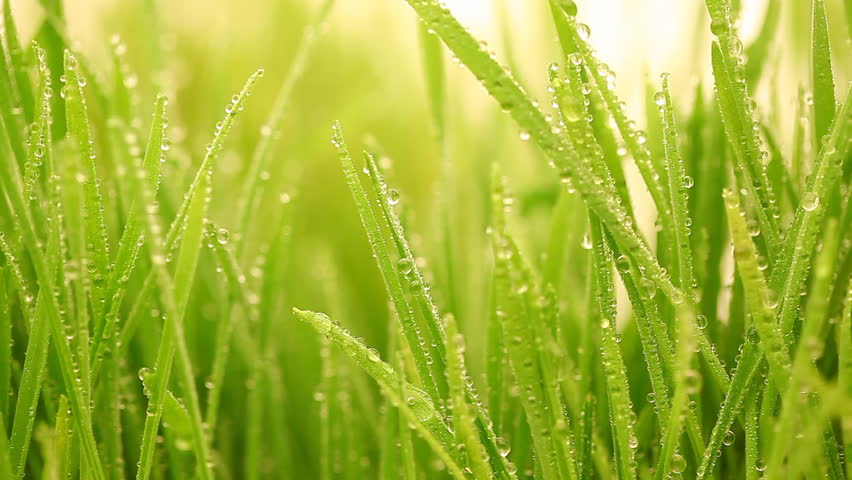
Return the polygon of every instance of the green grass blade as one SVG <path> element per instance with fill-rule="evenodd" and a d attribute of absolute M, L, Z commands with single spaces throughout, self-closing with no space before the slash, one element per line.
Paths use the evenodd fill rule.
<path fill-rule="evenodd" d="M 847 397 L 852 396 L 852 338 L 850 338 L 852 330 L 852 285 L 847 286 L 847 293 L 845 298 L 844 307 L 838 331 L 838 382 L 842 392 L 846 393 Z M 852 418 L 848 415 L 841 416 L 841 424 L 844 441 L 844 453 L 847 460 L 852 452 Z"/>
<path fill-rule="evenodd" d="M 847 96 L 832 126 L 830 135 L 818 155 L 795 213 L 795 217 L 782 246 L 777 268 L 773 269 L 769 285 L 778 296 L 780 325 L 785 335 L 792 331 L 795 316 L 802 298 L 799 293 L 807 277 L 810 265 L 809 261 L 815 249 L 816 242 L 815 233 L 825 218 L 831 193 L 839 180 L 850 150 L 849 137 L 849 121 L 852 87 L 847 88 Z"/>
<path fill-rule="evenodd" d="M 110 278 L 106 296 L 109 312 L 94 337 L 91 349 L 93 361 L 93 378 L 97 378 L 104 351 L 108 348 L 114 348 L 119 317 L 116 310 L 120 305 L 139 257 L 139 253 L 144 242 L 143 225 L 144 219 L 136 211 L 143 198 L 137 193 L 133 198 L 121 238 Z M 153 123 L 149 138 L 149 144 L 142 165 L 147 189 L 156 197 L 160 181 L 160 170 L 164 156 L 163 146 L 166 142 L 164 129 L 165 109 L 168 100 L 162 95 L 155 100 L 153 118 L 161 120 Z"/>
<path fill-rule="evenodd" d="M 0 391 L 12 392 L 12 382 L 11 378 L 12 370 L 12 331 L 11 302 L 7 285 L 7 280 L 8 270 L 4 264 L 0 268 Z M 4 422 L 9 416 L 11 395 L 4 395 L 0 397 L 0 417 Z"/>
<path fill-rule="evenodd" d="M 752 131 L 751 114 L 746 112 L 746 103 L 747 93 L 742 85 L 735 80 L 741 75 L 736 71 L 738 58 L 724 52 L 738 49 L 739 41 L 736 36 L 726 34 L 712 45 L 712 52 L 713 69 L 716 82 L 717 101 L 728 139 L 739 139 L 729 141 L 736 161 L 736 172 L 742 183 L 741 187 L 747 190 L 749 200 L 756 205 L 755 209 L 761 232 L 767 240 L 770 256 L 774 256 L 779 243 L 777 221 L 770 208 L 770 200 L 768 193 L 769 184 L 764 165 L 758 158 L 757 142 Z M 723 47 L 722 42 L 734 46 Z"/>
<path fill-rule="evenodd" d="M 464 340 L 452 315 L 447 315 L 446 320 L 448 353 L 446 374 L 449 387 L 453 414 L 453 423 L 457 442 L 464 445 L 467 462 L 475 478 L 485 480 L 493 478 L 486 451 L 480 440 L 478 431 L 474 423 L 475 415 L 466 398 L 466 389 L 467 375 L 464 362 Z"/>
<path fill-rule="evenodd" d="M 765 14 L 760 31 L 755 39 L 745 50 L 745 56 L 748 60 L 746 63 L 744 72 L 747 80 L 749 90 L 754 92 L 756 88 L 768 59 L 770 47 L 776 35 L 777 28 L 780 22 L 782 8 L 779 0 L 770 0 L 766 7 Z"/>
<path fill-rule="evenodd" d="M 247 79 L 239 93 L 235 95 L 225 109 L 226 114 L 223 120 L 217 126 L 213 141 L 207 146 L 204 158 L 199 166 L 165 238 L 163 246 L 163 252 L 171 252 L 176 246 L 181 232 L 183 228 L 189 204 L 189 199 L 193 197 L 202 181 L 206 181 L 206 177 L 221 153 L 226 138 L 231 129 L 235 117 L 242 109 L 255 84 L 264 74 L 263 69 L 259 69 Z M 127 321 L 123 327 L 120 335 L 119 344 L 122 351 L 128 347 L 142 319 L 144 307 L 157 282 L 157 276 L 153 268 L 148 273 L 140 292 L 130 310 Z"/>
<path fill-rule="evenodd" d="M 355 201 L 361 220 L 389 295 L 392 301 L 410 350 L 414 358 L 420 380 L 432 399 L 437 402 L 441 397 L 436 379 L 433 375 L 431 366 L 433 362 L 429 351 L 424 347 L 423 338 L 417 325 L 413 310 L 405 296 L 402 284 L 397 272 L 398 270 L 391 259 L 388 248 L 378 222 L 373 213 L 366 193 L 348 151 L 339 123 L 335 123 L 332 143 L 337 149 L 347 183 Z"/>
<path fill-rule="evenodd" d="M 376 352 L 346 333 L 341 327 L 333 322 L 324 314 L 294 309 L 296 317 L 316 329 L 318 333 L 325 335 L 379 384 L 383 392 L 415 426 L 436 454 L 443 460 L 455 478 L 464 479 L 453 437 L 427 393 L 409 384 L 400 387 L 399 375 L 391 365 L 382 361 Z"/>
<path fill-rule="evenodd" d="M 445 349 L 446 335 L 443 328 L 443 324 L 438 316 L 438 309 L 433 300 L 425 278 L 408 243 L 402 223 L 393 205 L 399 202 L 399 192 L 389 188 L 372 154 L 364 153 L 364 160 L 384 223 L 389 227 L 391 238 L 396 249 L 399 260 L 397 264 L 397 274 L 402 277 L 399 282 L 404 282 L 409 286 L 419 312 L 425 321 L 429 337 L 426 342 L 430 344 L 429 355 L 433 362 L 432 372 L 436 377 L 445 371 L 446 355 Z M 441 398 L 446 398 L 448 391 L 446 378 L 436 382 Z"/>
<path fill-rule="evenodd" d="M 791 366 L 790 356 L 775 314 L 778 303 L 777 295 L 769 289 L 765 278 L 759 268 L 756 250 L 749 236 L 745 219 L 740 209 L 740 199 L 735 192 L 725 191 L 726 209 L 730 231 L 734 245 L 734 253 L 739 277 L 742 281 L 749 310 L 760 339 L 760 347 L 767 359 L 771 377 L 779 390 L 785 392 Z"/>
<path fill-rule="evenodd" d="M 604 182 L 588 163 L 584 161 L 562 136 L 554 132 L 553 127 L 507 70 L 490 57 L 489 53 L 459 23 L 446 8 L 442 7 L 436 0 L 406 0 L 423 21 L 439 35 L 447 46 L 474 75 L 523 130 L 548 156 L 563 176 L 570 176 L 593 212 L 599 216 L 624 252 L 631 257 L 675 304 L 681 304 L 684 293 L 674 285 L 654 257 L 644 240 L 635 229 L 635 223 L 622 204 L 602 186 Z M 714 351 L 702 348 L 702 353 L 712 366 L 714 375 L 723 387 L 727 387 L 728 379 Z M 683 312 L 688 317 L 695 316 L 694 312 Z"/>
<path fill-rule="evenodd" d="M 33 91 L 28 74 L 24 51 L 21 46 L 20 40 L 9 0 L 3 0 L 3 23 L 5 46 L 8 53 L 12 69 L 12 75 L 15 85 L 20 107 L 22 109 L 24 119 L 28 122 L 32 122 L 35 117 L 33 107 L 35 103 Z"/>
<path fill-rule="evenodd" d="M 104 217 L 104 203 L 100 190 L 100 182 L 96 170 L 96 153 L 94 148 L 83 87 L 87 84 L 87 79 L 78 69 L 78 61 L 72 53 L 66 50 L 64 72 L 66 83 L 62 88 L 66 110 L 66 119 L 69 133 L 75 140 L 81 156 L 81 164 L 85 165 L 84 202 L 84 215 L 86 242 L 86 269 L 91 277 L 91 300 L 96 328 L 102 323 L 106 284 L 111 266 L 109 255 L 109 239 Z"/>
<path fill-rule="evenodd" d="M 721 446 L 743 403 L 745 397 L 761 363 L 762 356 L 756 345 L 759 338 L 757 331 L 753 330 L 748 334 L 742 355 L 735 370 L 728 390 L 726 394 L 716 421 L 705 449 L 701 465 L 697 468 L 697 479 L 703 479 L 713 475 L 713 467 L 720 453 Z"/>
<path fill-rule="evenodd" d="M 526 306 L 521 296 L 514 293 L 522 286 L 511 281 L 511 269 L 508 259 L 512 250 L 507 239 L 495 233 L 494 244 L 496 292 L 497 296 L 497 317 L 500 319 L 509 361 L 517 383 L 526 395 L 520 399 L 526 415 L 543 478 L 558 478 L 557 458 L 548 414 L 544 409 L 545 395 L 543 391 L 534 343 L 530 341 L 534 336 L 529 326 L 525 321 Z"/>
<path fill-rule="evenodd" d="M 12 463 L 10 455 L 10 452 L 5 424 L 5 418 L 0 417 L 0 478 L 11 480 L 16 478 L 12 471 Z"/>
<path fill-rule="evenodd" d="M 636 164 L 662 218 L 666 219 L 670 217 L 670 208 L 660 176 L 653 165 L 651 153 L 646 143 L 647 135 L 635 127 L 635 122 L 630 120 L 623 104 L 614 91 L 614 77 L 609 67 L 598 59 L 594 51 L 579 32 L 579 29 L 585 31 L 589 27 L 575 23 L 576 7 L 572 1 L 568 4 L 554 0 L 550 2 L 553 17 L 564 52 L 572 63 L 577 62 L 584 67 L 588 76 L 594 79 L 592 87 L 603 99 L 630 154 Z M 578 52 L 580 56 L 570 56 Z"/>
<path fill-rule="evenodd" d="M 612 273 L 612 254 L 604 240 L 600 222 L 595 218 L 591 218 L 596 285 L 598 300 L 601 350 L 604 372 L 606 376 L 606 389 L 609 406 L 610 421 L 613 432 L 614 449 L 618 479 L 627 479 L 636 478 L 637 474 L 634 456 L 637 443 L 631 412 L 634 412 L 630 399 L 629 388 L 625 366 L 616 335 L 616 306 L 613 294 L 614 288 Z"/>
<path fill-rule="evenodd" d="M 824 135 L 828 134 L 832 124 L 836 110 L 835 99 L 835 89 L 834 76 L 832 70 L 830 40 L 826 8 L 824 0 L 812 0 L 811 47 L 811 64 L 814 116 L 814 133 L 817 141 L 821 141 Z"/>

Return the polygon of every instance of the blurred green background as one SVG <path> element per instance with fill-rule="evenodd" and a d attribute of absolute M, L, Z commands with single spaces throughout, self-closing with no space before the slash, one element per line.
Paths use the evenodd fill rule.
<path fill-rule="evenodd" d="M 560 181 L 533 145 L 520 141 L 518 131 L 465 70 L 446 57 L 451 177 L 452 240 L 458 278 L 452 292 L 448 291 L 442 266 L 429 261 L 441 257 L 436 199 L 441 187 L 441 153 L 429 113 L 416 20 L 403 0 L 338 0 L 303 76 L 297 83 L 265 185 L 265 197 L 254 215 L 248 250 L 253 254 L 270 233 L 281 207 L 282 194 L 293 200 L 292 258 L 277 292 L 286 304 L 330 313 L 380 351 L 388 344 L 387 298 L 330 141 L 332 121 L 340 119 L 354 153 L 362 144 L 379 148 L 392 163 L 391 180 L 402 196 L 403 210 L 416 251 L 432 274 L 433 293 L 442 307 L 451 295 L 457 299 L 456 313 L 467 336 L 470 368 L 475 377 L 482 372 L 483 328 L 488 308 L 487 272 L 490 253 L 485 232 L 489 200 L 488 181 L 492 163 L 500 163 L 516 199 L 521 226 L 518 230 L 534 260 L 543 250 Z M 116 34 L 127 47 L 126 59 L 138 79 L 138 99 L 145 123 L 157 90 L 171 97 L 169 135 L 173 144 L 164 172 L 165 181 L 188 184 L 227 102 L 253 70 L 264 66 L 266 74 L 238 119 L 216 171 L 211 217 L 226 228 L 237 229 L 236 199 L 245 178 L 248 161 L 304 29 L 319 6 L 319 0 L 72 0 L 64 2 L 69 35 L 103 84 L 109 84 L 113 69 L 109 54 Z M 632 117 L 642 119 L 646 78 L 655 83 L 660 72 L 671 71 L 678 107 L 688 108 L 697 80 L 709 78 L 710 33 L 702 1 L 579 0 L 580 18 L 591 26 L 593 44 L 618 75 L 617 88 Z M 545 69 L 548 62 L 560 59 L 545 0 L 456 0 L 448 6 L 507 63 L 516 68 L 522 83 L 543 103 L 548 103 Z M 275 330 L 286 391 L 285 414 L 296 478 L 311 478 L 316 472 L 318 411 L 313 396 L 319 378 L 318 345 L 316 333 L 287 315 L 279 318 Z M 786 1 L 767 76 L 784 94 L 771 99 L 759 88 L 756 96 L 791 113 L 796 101 L 796 87 L 807 78 L 807 21 L 809 1 Z M 199 342 L 198 351 L 211 351 L 204 344 L 223 306 L 195 303 L 188 318 L 189 340 Z M 12 5 L 24 42 L 34 37 L 45 16 L 37 0 L 13 0 Z M 766 13 L 765 2 L 744 0 L 740 28 L 746 43 Z M 835 65 L 848 65 L 851 51 L 848 34 L 840 21 L 833 31 Z M 829 18 L 845 16 L 842 0 L 828 1 Z M 240 402 L 242 393 L 225 388 L 223 403 Z M 647 211 L 641 226 L 646 233 L 653 230 L 654 214 Z M 200 267 L 199 276 L 215 277 L 210 259 Z M 837 68 L 837 85 L 847 83 L 849 68 Z M 794 122 L 779 118 L 775 125 L 784 133 Z M 366 390 L 364 401 L 379 402 L 375 390 Z M 223 288 L 213 280 L 203 280 L 206 289 Z M 566 266 L 582 277 L 584 264 Z M 585 217 L 579 214 L 576 228 L 581 236 Z M 223 418 L 223 430 L 229 422 L 240 423 L 241 418 Z M 637 205 L 643 205 L 642 191 L 637 192 Z M 196 367 L 208 371 L 204 360 Z"/>

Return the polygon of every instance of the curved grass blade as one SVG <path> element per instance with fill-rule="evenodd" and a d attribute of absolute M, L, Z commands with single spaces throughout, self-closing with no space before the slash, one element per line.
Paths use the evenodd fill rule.
<path fill-rule="evenodd" d="M 377 382 L 387 396 L 415 426 L 436 454 L 443 460 L 455 478 L 464 479 L 457 452 L 452 434 L 442 420 L 442 416 L 435 407 L 427 393 L 407 383 L 401 388 L 399 376 L 390 364 L 382 361 L 376 352 L 346 333 L 340 326 L 333 322 L 324 314 L 294 309 L 294 313 L 298 319 L 312 326 L 319 333 L 325 335 Z"/>
<path fill-rule="evenodd" d="M 424 340 L 416 321 L 413 310 L 405 296 L 402 284 L 389 254 L 387 244 L 372 210 L 366 193 L 361 183 L 344 139 L 340 123 L 334 123 L 332 143 L 337 149 L 346 180 L 355 202 L 366 234 L 388 292 L 400 322 L 406 341 L 413 356 L 420 379 L 433 401 L 437 402 L 442 397 L 431 367 L 433 360 L 429 351 L 424 346 Z"/>
<path fill-rule="evenodd" d="M 811 65 L 814 117 L 814 133 L 817 141 L 821 141 L 824 135 L 828 134 L 835 115 L 835 87 L 831 61 L 831 52 L 825 2 L 821 0 L 812 0 L 811 47 Z"/>
<path fill-rule="evenodd" d="M 250 220 L 257 207 L 257 203 L 262 195 L 263 185 L 262 178 L 271 158 L 273 146 L 280 136 L 283 121 L 291 100 L 292 94 L 296 84 L 302 78 L 322 31 L 322 27 L 334 6 L 335 0 L 324 0 L 318 12 L 304 31 L 295 51 L 295 56 L 280 88 L 265 123 L 261 130 L 261 137 L 254 150 L 248 168 L 248 173 L 241 197 L 238 232 L 242 235 L 237 243 L 236 254 L 240 259 L 247 240 L 245 236 L 249 235 Z"/>
<path fill-rule="evenodd" d="M 478 431 L 474 423 L 475 415 L 466 398 L 466 389 L 467 375 L 464 363 L 464 340 L 452 315 L 446 317 L 447 339 L 447 346 L 448 350 L 446 374 L 449 387 L 453 414 L 453 423 L 457 442 L 465 446 L 467 462 L 475 478 L 485 480 L 493 478 L 486 451 L 480 440 Z"/>

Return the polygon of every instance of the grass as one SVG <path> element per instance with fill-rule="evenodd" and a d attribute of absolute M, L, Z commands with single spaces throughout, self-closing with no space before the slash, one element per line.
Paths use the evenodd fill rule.
<path fill-rule="evenodd" d="M 847 478 L 852 450 L 852 224 L 848 66 L 837 38 L 847 17 L 832 16 L 840 2 L 814 0 L 792 26 L 807 33 L 807 74 L 796 76 L 778 60 L 792 47 L 778 2 L 771 0 L 751 42 L 739 33 L 740 2 L 707 0 L 699 24 L 713 36 L 709 43 L 696 34 L 695 50 L 710 53 L 690 96 L 680 75 L 625 79 L 646 92 L 642 105 L 624 105 L 612 70 L 594 48 L 581 3 L 550 0 L 540 8 L 556 34 L 554 62 L 521 79 L 522 56 L 506 1 L 496 4 L 503 56 L 494 53 L 437 0 L 405 0 L 420 24 L 416 42 L 423 72 L 422 107 L 403 105 L 356 156 L 353 140 L 366 129 L 357 119 L 384 105 L 336 104 L 318 81 L 340 78 L 346 57 L 333 53 L 334 73 L 312 71 L 331 47 L 322 38 L 337 2 L 324 0 L 308 13 L 284 72 L 246 69 L 242 89 L 228 70 L 195 81 L 211 87 L 216 111 L 179 89 L 163 72 L 180 68 L 160 37 L 162 7 L 143 1 L 142 63 L 117 38 L 106 56 L 75 47 L 61 1 L 42 1 L 46 15 L 34 38 L 22 39 L 9 1 L 4 1 L 0 81 L 0 389 L 0 449 L 0 479 L 32 478 L 281 478 L 486 479 Z M 453 104 L 461 80 L 446 68 L 449 55 L 481 84 L 497 106 L 477 131 Z M 344 118 L 320 134 L 301 132 L 292 118 L 309 119 L 313 110 Z M 321 163 L 291 160 L 337 154 L 336 180 L 327 181 Z M 404 115 L 419 126 L 413 139 L 391 129 Z M 533 100 L 536 84 L 547 87 L 547 102 Z M 421 159 L 432 177 L 416 177 Z M 647 216 L 656 216 L 655 229 L 643 228 Z M 793 111 L 777 98 L 796 98 Z"/>

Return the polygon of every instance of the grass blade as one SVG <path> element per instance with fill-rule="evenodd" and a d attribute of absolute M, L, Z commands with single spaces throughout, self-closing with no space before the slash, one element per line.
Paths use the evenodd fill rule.
<path fill-rule="evenodd" d="M 618 478 L 623 479 L 636 478 L 637 474 L 634 457 L 634 446 L 638 444 L 634 430 L 631 413 L 634 412 L 630 399 L 629 388 L 624 362 L 616 337 L 616 322 L 615 299 L 613 295 L 614 288 L 612 276 L 612 254 L 603 238 L 602 227 L 597 219 L 591 218 L 591 223 L 595 264 L 595 275 L 598 300 L 602 360 L 606 377 L 606 388 L 610 414 L 610 420 L 613 433 L 614 449 Z"/>
<path fill-rule="evenodd" d="M 436 408 L 427 393 L 407 383 L 401 388 L 399 376 L 391 365 L 382 361 L 376 352 L 343 331 L 341 327 L 333 322 L 324 314 L 294 309 L 296 317 L 316 329 L 318 333 L 325 335 L 377 382 L 386 396 L 397 405 L 408 420 L 413 423 L 436 454 L 443 460 L 455 478 L 465 479 L 461 469 L 452 434 L 441 419 L 441 415 Z"/>
<path fill-rule="evenodd" d="M 457 442 L 464 445 L 467 461 L 475 478 L 484 480 L 493 478 L 486 451 L 480 441 L 479 434 L 474 423 L 475 416 L 466 398 L 465 385 L 468 379 L 464 363 L 464 341 L 453 316 L 449 314 L 446 318 L 447 334 L 447 346 L 448 350 L 446 375 L 450 391 L 450 397 L 452 405 L 454 430 L 456 435 Z"/>
<path fill-rule="evenodd" d="M 433 401 L 442 398 L 436 379 L 433 375 L 431 354 L 424 346 L 424 339 L 414 317 L 414 312 L 405 296 L 402 285 L 392 261 L 383 235 L 371 208 L 365 191 L 361 183 L 344 139 L 339 123 L 335 123 L 332 143 L 337 149 L 347 182 L 356 204 L 363 225 L 390 297 L 401 325 L 405 338 L 415 362 L 420 379 Z"/>
<path fill-rule="evenodd" d="M 835 91 L 834 76 L 832 70 L 830 41 L 826 8 L 824 0 L 812 0 L 811 48 L 811 65 L 814 111 L 814 132 L 816 140 L 821 141 L 824 135 L 828 134 L 835 116 Z"/>

